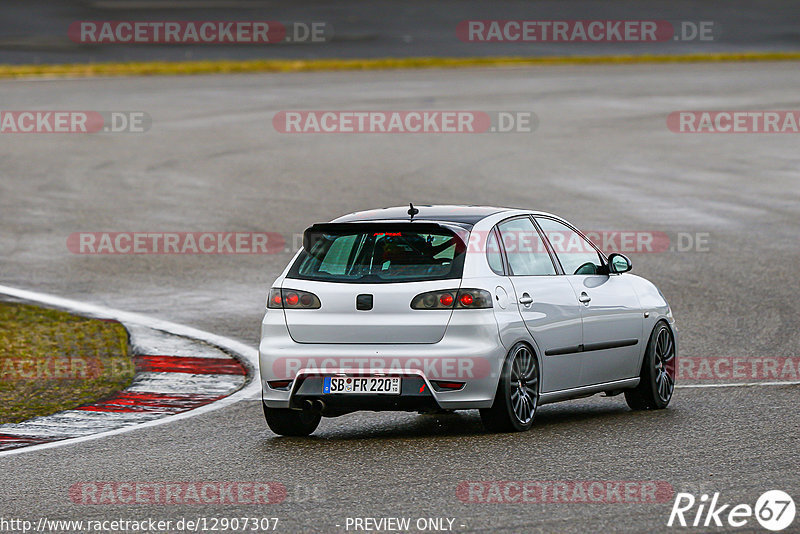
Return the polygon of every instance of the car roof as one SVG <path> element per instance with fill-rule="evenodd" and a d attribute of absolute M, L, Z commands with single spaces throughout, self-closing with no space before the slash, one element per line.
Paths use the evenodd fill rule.
<path fill-rule="evenodd" d="M 414 221 L 435 221 L 448 222 L 466 225 L 472 225 L 489 216 L 506 211 L 517 211 L 516 209 L 510 208 L 483 206 L 441 205 L 414 205 L 420 212 L 414 216 Z M 336 223 L 347 222 L 380 221 L 409 221 L 408 206 L 398 206 L 355 212 L 342 216 L 331 221 Z"/>

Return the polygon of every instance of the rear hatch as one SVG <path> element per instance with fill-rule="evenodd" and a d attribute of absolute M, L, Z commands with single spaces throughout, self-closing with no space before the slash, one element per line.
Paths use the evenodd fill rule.
<path fill-rule="evenodd" d="M 284 309 L 289 334 L 295 341 L 305 343 L 436 343 L 443 337 L 453 309 L 411 309 L 411 303 L 415 296 L 430 291 L 458 289 L 462 275 L 467 233 L 464 229 L 426 222 L 403 223 L 330 223 L 311 226 L 304 234 L 304 249 L 293 264 L 282 284 L 283 291 L 296 290 L 314 293 L 321 303 L 318 309 Z"/>

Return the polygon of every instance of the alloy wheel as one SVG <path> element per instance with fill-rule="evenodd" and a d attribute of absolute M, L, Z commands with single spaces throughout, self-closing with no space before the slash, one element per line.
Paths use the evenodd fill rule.
<path fill-rule="evenodd" d="M 514 354 L 511 367 L 510 388 L 510 399 L 513 412 L 520 423 L 527 424 L 532 420 L 538 403 L 538 372 L 536 359 L 530 350 L 524 346 L 520 346 Z"/>

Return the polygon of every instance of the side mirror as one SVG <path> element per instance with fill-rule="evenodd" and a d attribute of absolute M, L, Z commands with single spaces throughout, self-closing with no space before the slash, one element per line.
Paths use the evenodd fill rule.
<path fill-rule="evenodd" d="M 612 253 L 609 257 L 609 269 L 612 274 L 619 274 L 630 271 L 632 268 L 631 260 L 624 255 L 617 253 Z"/>

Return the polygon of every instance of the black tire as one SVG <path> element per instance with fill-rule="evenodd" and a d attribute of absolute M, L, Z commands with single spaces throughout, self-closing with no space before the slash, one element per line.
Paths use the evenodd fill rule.
<path fill-rule="evenodd" d="M 518 432 L 530 430 L 533 423 L 538 406 L 539 392 L 539 370 L 538 361 L 534 352 L 528 344 L 518 343 L 512 347 L 506 357 L 492 408 L 481 409 L 480 414 L 483 424 L 488 431 L 495 432 Z"/>
<path fill-rule="evenodd" d="M 314 432 L 318 426 L 321 420 L 321 413 L 313 412 L 306 410 L 297 410 L 277 408 L 269 408 L 262 401 L 265 419 L 270 429 L 276 434 L 286 436 L 307 436 Z"/>
<path fill-rule="evenodd" d="M 632 410 L 653 410 L 666 408 L 670 401 L 674 392 L 676 355 L 674 335 L 665 322 L 658 322 L 654 328 L 650 336 L 640 372 L 640 383 L 635 389 L 625 390 L 625 398 L 628 405 Z"/>

